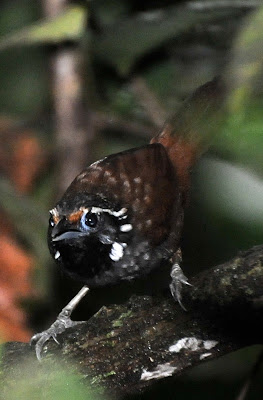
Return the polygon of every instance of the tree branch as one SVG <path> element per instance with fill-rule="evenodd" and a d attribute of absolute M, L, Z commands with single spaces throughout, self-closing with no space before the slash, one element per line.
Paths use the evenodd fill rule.
<path fill-rule="evenodd" d="M 60 357 L 67 362 L 73 359 L 81 374 L 92 379 L 93 386 L 103 386 L 108 391 L 116 396 L 140 392 L 157 380 L 170 376 L 175 376 L 192 367 L 205 361 L 214 359 L 245 346 L 262 342 L 263 296 L 263 244 L 239 254 L 232 260 L 203 272 L 191 279 L 192 287 L 183 287 L 183 300 L 188 312 L 181 309 L 168 294 L 162 297 L 134 296 L 126 304 L 104 307 L 86 323 L 68 331 L 60 337 L 61 347 L 52 341 L 47 344 L 48 359 L 56 360 Z M 42 367 L 35 359 L 35 354 L 27 344 L 7 343 L 5 349 L 2 364 L 4 371 L 4 376 L 25 358 L 32 357 L 35 369 Z"/>
<path fill-rule="evenodd" d="M 51 60 L 52 83 L 52 91 L 54 107 L 56 139 L 56 153 L 57 171 L 56 192 L 58 196 L 63 194 L 71 182 L 76 176 L 88 163 L 88 147 L 94 136 L 94 129 L 89 110 L 84 108 L 83 97 L 83 80 L 81 76 L 81 71 L 83 67 L 83 59 L 79 46 L 62 43 L 57 49 Z M 69 0 L 43 0 L 43 5 L 46 16 L 51 18 L 56 16 L 63 12 L 69 3 Z"/>

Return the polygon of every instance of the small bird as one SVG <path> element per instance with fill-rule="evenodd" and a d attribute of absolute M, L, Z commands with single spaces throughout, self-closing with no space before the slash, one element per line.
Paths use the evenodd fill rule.
<path fill-rule="evenodd" d="M 75 178 L 61 199 L 51 211 L 48 232 L 48 244 L 51 255 L 64 272 L 74 279 L 83 282 L 85 286 L 81 290 L 61 312 L 55 322 L 45 331 L 34 335 L 30 342 L 35 345 L 37 357 L 41 358 L 42 349 L 46 341 L 52 338 L 57 342 L 56 335 L 80 322 L 70 320 L 72 311 L 89 290 L 93 288 L 115 285 L 124 281 L 132 281 L 145 277 L 151 280 L 151 273 L 157 270 L 162 270 L 166 273 L 165 265 L 170 269 L 170 289 L 173 297 L 182 305 L 181 296 L 181 284 L 189 284 L 180 267 L 181 254 L 180 249 L 180 241 L 185 207 L 188 201 L 191 168 L 208 143 L 208 138 L 219 120 L 218 116 L 222 100 L 222 84 L 217 78 L 199 88 L 183 105 L 176 115 L 148 145 L 111 155 L 90 165 Z"/>

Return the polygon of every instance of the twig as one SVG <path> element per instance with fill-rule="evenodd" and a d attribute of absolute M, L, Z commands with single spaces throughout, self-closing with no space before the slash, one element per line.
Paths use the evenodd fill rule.
<path fill-rule="evenodd" d="M 93 138 L 94 133 L 88 110 L 84 110 L 82 92 L 83 82 L 81 78 L 81 73 L 82 58 L 79 49 L 74 46 L 66 46 L 61 43 L 51 61 L 52 73 L 52 89 L 54 102 L 56 137 L 56 152 L 57 172 L 56 171 L 57 182 L 56 191 L 59 196 L 65 191 L 69 184 L 87 163 L 88 145 Z M 43 0 L 43 6 L 48 17 L 54 17 L 63 11 L 68 2 L 65 0 Z"/>

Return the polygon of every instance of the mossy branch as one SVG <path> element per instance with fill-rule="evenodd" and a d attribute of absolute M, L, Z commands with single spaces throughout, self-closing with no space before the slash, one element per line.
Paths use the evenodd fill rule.
<path fill-rule="evenodd" d="M 103 308 L 87 322 L 63 334 L 58 338 L 62 346 L 50 341 L 47 345 L 46 354 L 41 364 L 36 360 L 34 352 L 27 343 L 7 343 L 4 347 L 2 366 L 4 371 L 2 375 L 5 380 L 15 368 L 22 368 L 24 360 L 32 359 L 34 371 L 40 370 L 45 362 L 73 364 L 85 381 L 95 387 L 101 387 L 118 397 L 127 394 L 138 393 L 158 380 L 170 376 L 175 376 L 194 366 L 246 346 L 262 342 L 263 298 L 263 244 L 238 254 L 234 259 L 199 274 L 191 279 L 193 287 L 183 287 L 183 297 L 187 312 L 181 309 L 168 294 L 162 297 L 134 296 L 124 305 L 115 305 Z"/>

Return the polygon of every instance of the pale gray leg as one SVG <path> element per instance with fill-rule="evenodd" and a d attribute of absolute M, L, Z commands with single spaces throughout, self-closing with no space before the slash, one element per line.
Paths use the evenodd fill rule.
<path fill-rule="evenodd" d="M 188 279 L 184 274 L 180 266 L 180 263 L 182 260 L 181 250 L 179 249 L 176 253 L 172 259 L 173 264 L 172 266 L 170 275 L 172 279 L 171 284 L 169 285 L 171 293 L 174 299 L 179 303 L 182 308 L 186 311 L 186 310 L 182 303 L 182 285 L 185 284 L 191 286 L 191 285 L 188 281 Z"/>
<path fill-rule="evenodd" d="M 30 344 L 35 346 L 36 355 L 39 361 L 41 360 L 41 353 L 44 345 L 51 337 L 57 343 L 59 343 L 56 337 L 57 335 L 62 333 L 68 328 L 72 327 L 76 325 L 85 322 L 83 321 L 72 321 L 70 317 L 73 311 L 84 296 L 88 293 L 89 289 L 87 286 L 84 286 L 78 293 L 62 310 L 59 314 L 55 322 L 46 330 L 40 333 L 35 334 L 31 339 Z"/>

